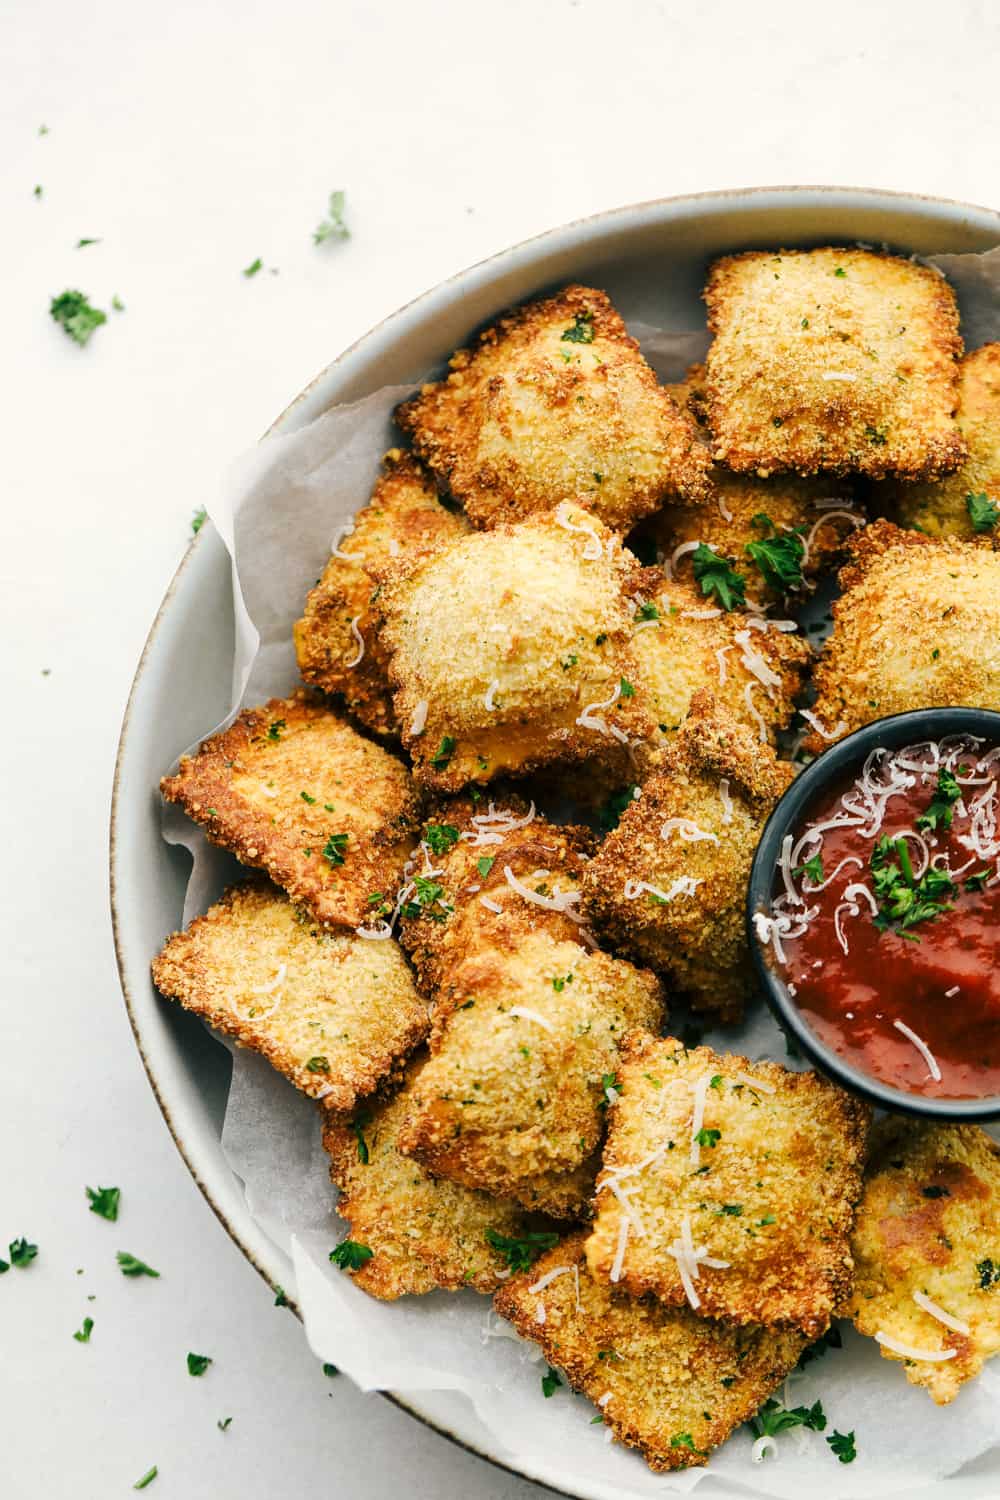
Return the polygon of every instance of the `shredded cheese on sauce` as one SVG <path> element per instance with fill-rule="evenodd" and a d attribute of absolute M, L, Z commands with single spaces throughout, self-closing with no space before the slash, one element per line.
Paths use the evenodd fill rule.
<path fill-rule="evenodd" d="M 924 1041 L 910 1028 L 904 1023 L 898 1019 L 893 1021 L 893 1026 L 909 1039 L 920 1053 L 928 1067 L 931 1078 L 935 1081 L 940 1081 L 942 1076 L 941 1071 L 936 1059 Z"/>

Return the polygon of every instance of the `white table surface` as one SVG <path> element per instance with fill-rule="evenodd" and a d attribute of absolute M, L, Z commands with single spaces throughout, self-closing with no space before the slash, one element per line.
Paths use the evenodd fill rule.
<path fill-rule="evenodd" d="M 189 520 L 223 469 L 327 361 L 384 314 L 460 267 L 556 223 L 630 201 L 709 188 L 799 182 L 893 187 L 997 204 L 999 8 L 988 0 L 804 1 L 654 0 L 425 0 L 424 4 L 328 0 L 175 0 L 163 6 L 129 0 L 9 0 L 0 13 L 0 246 L 3 548 L 2 555 L 6 900 L 0 1060 L 0 1246 L 23 1233 L 41 1246 L 35 1264 L 0 1277 L 0 1493 L 4 1500 L 110 1500 L 157 1463 L 154 1498 L 269 1500 L 280 1495 L 525 1497 L 542 1492 L 456 1449 L 383 1401 L 323 1376 L 300 1332 L 223 1232 L 180 1161 L 146 1084 L 120 998 L 109 933 L 106 857 L 109 794 L 120 717 L 145 632 L 188 538 Z M 66 287 L 80 287 L 106 309 L 115 293 L 126 303 L 81 351 L 48 318 L 48 299 Z M 352 240 L 315 249 L 310 234 L 332 188 L 346 188 Z M 87 1212 L 84 1184 L 122 1186 L 118 1225 Z M 123 1248 L 159 1267 L 161 1280 L 126 1281 L 114 1263 Z M 186 1374 L 188 1349 L 215 1360 L 201 1380 Z M 89 1346 L 70 1337 L 88 1313 L 96 1322 Z M 280 274 L 240 275 L 257 255 Z"/>

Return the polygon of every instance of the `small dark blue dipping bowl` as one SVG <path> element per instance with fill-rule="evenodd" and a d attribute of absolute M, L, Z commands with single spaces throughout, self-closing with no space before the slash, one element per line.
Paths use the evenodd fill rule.
<path fill-rule="evenodd" d="M 888 1085 L 852 1064 L 823 1041 L 804 1018 L 781 975 L 768 958 L 770 951 L 758 938 L 753 919 L 756 913 L 770 914 L 782 841 L 787 834 L 802 831 L 811 811 L 840 782 L 860 772 L 869 753 L 881 747 L 893 751 L 917 742 L 936 741 L 962 733 L 979 736 L 985 741 L 984 750 L 1000 745 L 1000 713 L 977 708 L 957 707 L 913 711 L 877 720 L 829 747 L 799 775 L 775 807 L 764 828 L 751 869 L 746 910 L 748 940 L 760 987 L 776 1020 L 801 1053 L 838 1084 L 885 1110 L 942 1121 L 981 1122 L 1000 1119 L 1000 1096 L 955 1099 L 927 1097 Z"/>

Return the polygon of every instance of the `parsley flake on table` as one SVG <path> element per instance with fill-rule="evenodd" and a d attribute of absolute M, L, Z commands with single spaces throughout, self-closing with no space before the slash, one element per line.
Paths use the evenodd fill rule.
<path fill-rule="evenodd" d="M 36 184 L 33 190 L 33 196 L 37 199 L 41 199 L 43 195 L 43 189 L 40 184 Z"/>
<path fill-rule="evenodd" d="M 124 303 L 118 294 L 113 294 L 111 304 L 114 311 L 121 312 L 126 311 Z"/>
<path fill-rule="evenodd" d="M 807 876 L 816 886 L 823 881 L 823 871 L 822 858 L 820 854 L 816 854 L 792 871 L 793 876 L 798 877 Z"/>
<path fill-rule="evenodd" d="M 728 561 L 703 542 L 699 543 L 692 556 L 693 575 L 705 596 L 711 598 L 723 609 L 728 612 L 745 604 L 746 581 L 744 576 L 736 571 Z"/>
<path fill-rule="evenodd" d="M 88 1316 L 84 1318 L 81 1329 L 74 1332 L 72 1336 L 74 1340 L 80 1343 L 89 1343 L 92 1330 L 94 1326 L 94 1320 Z"/>
<path fill-rule="evenodd" d="M 856 1457 L 855 1434 L 853 1430 L 846 1434 L 835 1431 L 825 1439 L 834 1454 L 842 1464 L 852 1463 Z"/>
<path fill-rule="evenodd" d="M 119 1187 L 104 1188 L 100 1187 L 96 1190 L 86 1186 L 85 1192 L 89 1200 L 90 1211 L 112 1222 L 117 1221 L 120 1198 L 120 1191 Z"/>
<path fill-rule="evenodd" d="M 8 1252 L 10 1257 L 10 1264 L 16 1268 L 24 1269 L 38 1256 L 38 1246 L 21 1237 L 9 1244 Z"/>
<path fill-rule="evenodd" d="M 193 513 L 191 521 L 191 529 L 192 535 L 197 535 L 204 525 L 208 518 L 206 509 L 203 506 Z"/>
<path fill-rule="evenodd" d="M 330 194 L 327 217 L 321 221 L 313 235 L 314 244 L 319 245 L 330 239 L 347 239 L 351 234 L 344 217 L 346 194 L 344 190 L 335 190 Z"/>
<path fill-rule="evenodd" d="M 345 1270 L 355 1271 L 361 1268 L 373 1255 L 373 1251 L 367 1246 L 349 1239 L 345 1239 L 328 1254 L 330 1262 Z"/>
<path fill-rule="evenodd" d="M 209 1356 L 188 1352 L 186 1359 L 188 1374 L 193 1377 L 201 1377 L 213 1361 Z"/>
<path fill-rule="evenodd" d="M 274 1301 L 274 1306 L 281 1307 L 289 1306 L 285 1290 L 280 1285 L 276 1289 L 276 1293 Z"/>
<path fill-rule="evenodd" d="M 62 326 L 67 335 L 81 346 L 85 346 L 96 329 L 107 321 L 107 315 L 90 304 L 86 294 L 75 290 L 67 290 L 50 300 L 50 316 Z"/>
<path fill-rule="evenodd" d="M 459 830 L 451 825 L 445 824 L 427 824 L 425 831 L 425 840 L 433 853 L 439 855 L 446 853 L 450 847 L 460 839 Z"/>
<path fill-rule="evenodd" d="M 542 1231 L 526 1231 L 524 1235 L 517 1237 L 508 1237 L 489 1227 L 485 1232 L 485 1239 L 492 1248 L 505 1259 L 510 1270 L 515 1273 L 528 1270 L 543 1253 L 555 1247 L 559 1238 L 557 1233 Z"/>
<path fill-rule="evenodd" d="M 127 1252 L 118 1252 L 116 1258 L 123 1275 L 130 1277 L 148 1276 L 154 1278 L 158 1278 L 160 1273 L 138 1258 Z"/>
<path fill-rule="evenodd" d="M 258 257 L 242 270 L 243 277 L 249 279 L 257 275 L 263 267 L 262 258 Z"/>
<path fill-rule="evenodd" d="M 158 1476 L 158 1467 L 154 1465 L 133 1485 L 133 1489 L 138 1491 L 146 1488 Z"/>
<path fill-rule="evenodd" d="M 338 1376 L 340 1372 L 338 1367 L 331 1363 L 323 1363 L 322 1368 L 323 1374 L 329 1378 L 332 1378 Z"/>
<path fill-rule="evenodd" d="M 226 1432 L 234 1419 L 230 1416 L 223 1419 L 217 1420 L 217 1428 L 222 1432 Z"/>
<path fill-rule="evenodd" d="M 970 492 L 966 496 L 966 506 L 973 530 L 976 534 L 984 534 L 995 530 L 1000 519 L 1000 509 L 985 492 L 974 494 Z"/>
<path fill-rule="evenodd" d="M 563 1383 L 557 1371 L 549 1365 L 547 1373 L 541 1377 L 541 1385 L 543 1396 L 547 1399 L 554 1395 L 557 1389 L 561 1387 Z"/>
<path fill-rule="evenodd" d="M 78 249 L 101 243 L 102 242 L 100 238 L 87 238 L 85 237 L 78 240 L 74 248 Z"/>

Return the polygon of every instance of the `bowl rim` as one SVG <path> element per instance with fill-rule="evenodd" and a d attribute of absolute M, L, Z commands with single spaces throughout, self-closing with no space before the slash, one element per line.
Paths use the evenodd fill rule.
<path fill-rule="evenodd" d="M 782 838 L 802 822 L 805 813 L 832 783 L 860 766 L 872 751 L 881 747 L 894 750 L 906 745 L 962 733 L 982 734 L 988 742 L 1000 747 L 1000 712 L 969 705 L 912 710 L 876 719 L 828 747 L 798 775 L 774 807 L 764 827 L 752 863 L 745 908 L 747 939 L 763 997 L 781 1028 L 822 1072 L 851 1092 L 890 1112 L 944 1122 L 980 1122 L 1000 1119 L 1000 1094 L 971 1099 L 923 1097 L 885 1083 L 841 1056 L 809 1026 L 781 975 L 769 964 L 753 918 L 769 907 Z"/>
<path fill-rule="evenodd" d="M 540 250 L 566 236 L 660 210 L 706 207 L 730 199 L 738 205 L 757 198 L 791 199 L 811 194 L 857 202 L 892 206 L 925 205 L 960 223 L 962 215 L 974 216 L 984 227 L 993 222 L 1000 244 L 1000 210 L 967 201 L 905 190 L 838 184 L 785 184 L 714 189 L 655 197 L 602 210 L 552 226 L 467 265 L 396 308 L 359 335 L 313 377 L 284 408 L 264 432 L 261 439 L 284 429 L 336 371 L 388 328 L 424 308 L 455 285 L 495 269 L 510 258 Z M 174 1118 L 143 1035 L 136 1000 L 130 985 L 123 933 L 124 920 L 117 872 L 123 774 L 132 719 L 144 676 L 166 616 L 188 568 L 205 543 L 204 528 L 191 539 L 169 583 L 147 633 L 126 700 L 115 757 L 109 820 L 109 896 L 115 959 L 126 1012 L 139 1057 L 167 1129 L 192 1178 L 227 1234 L 264 1281 L 277 1292 L 279 1284 L 243 1231 L 234 1224 L 202 1176 Z M 376 1393 L 458 1447 L 519 1478 L 528 1478 L 571 1500 L 576 1497 L 549 1474 L 534 1473 L 500 1457 L 485 1446 L 455 1432 L 398 1392 L 383 1390 Z M 286 1303 L 301 1323 L 303 1317 L 295 1299 L 289 1297 Z"/>

